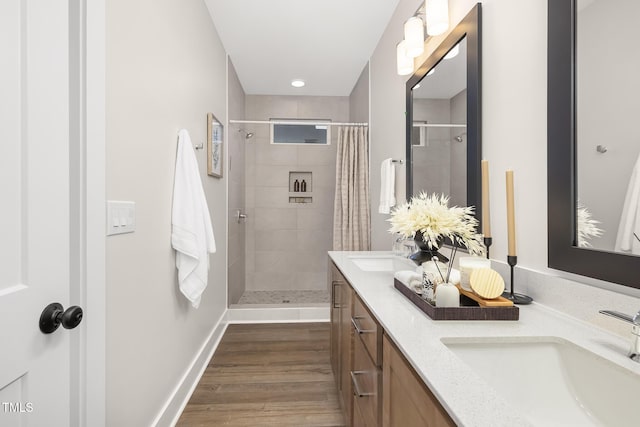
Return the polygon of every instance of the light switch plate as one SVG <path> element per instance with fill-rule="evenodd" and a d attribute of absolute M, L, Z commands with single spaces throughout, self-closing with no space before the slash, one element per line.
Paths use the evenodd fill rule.
<path fill-rule="evenodd" d="M 135 202 L 127 201 L 107 201 L 107 236 L 111 235 L 135 232 L 136 227 L 135 210 Z"/>

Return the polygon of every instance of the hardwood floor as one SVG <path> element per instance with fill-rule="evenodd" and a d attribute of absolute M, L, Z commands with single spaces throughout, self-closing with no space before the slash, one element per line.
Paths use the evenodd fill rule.
<path fill-rule="evenodd" d="M 296 324 L 246 324 L 230 325 L 177 425 L 183 427 L 226 425 L 231 426 L 345 426 L 331 367 L 329 354 L 330 338 L 330 323 L 300 323 Z"/>

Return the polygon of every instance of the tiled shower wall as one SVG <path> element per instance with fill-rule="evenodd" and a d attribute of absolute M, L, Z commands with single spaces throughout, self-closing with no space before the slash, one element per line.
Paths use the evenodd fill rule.
<path fill-rule="evenodd" d="M 247 130 L 254 133 L 254 137 L 246 142 L 245 165 L 245 200 L 248 217 L 245 236 L 246 258 L 246 290 L 325 290 L 327 277 L 327 251 L 331 249 L 333 208 L 335 185 L 335 164 L 338 127 L 331 127 L 331 144 L 322 146 L 294 145 L 270 145 L 270 126 L 265 124 L 247 125 Z M 248 95 L 245 101 L 245 116 L 247 120 L 290 119 L 329 119 L 335 122 L 347 122 L 349 115 L 349 97 L 284 96 Z M 312 172 L 312 204 L 289 203 L 288 172 Z"/>
<path fill-rule="evenodd" d="M 414 178 L 414 194 L 423 190 L 429 193 L 435 192 L 450 195 L 450 206 L 466 206 L 466 152 L 467 142 L 466 128 L 426 128 L 426 145 L 423 147 L 413 146 L 413 163 L 420 166 L 413 169 Z M 466 89 L 449 99 L 414 99 L 414 120 L 432 123 L 454 123 L 459 124 L 466 123 Z M 454 136 L 462 135 L 462 142 L 455 141 Z"/>

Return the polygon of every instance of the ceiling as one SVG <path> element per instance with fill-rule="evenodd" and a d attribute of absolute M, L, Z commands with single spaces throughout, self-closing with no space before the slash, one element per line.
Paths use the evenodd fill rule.
<path fill-rule="evenodd" d="M 348 96 L 379 41 L 396 7 L 398 0 L 205 0 L 215 26 L 224 46 L 232 61 L 245 92 L 252 95 L 293 95 Z M 295 88 L 290 85 L 292 79 L 303 79 L 307 84 L 302 88 Z M 388 60 L 395 61 L 395 55 Z"/>

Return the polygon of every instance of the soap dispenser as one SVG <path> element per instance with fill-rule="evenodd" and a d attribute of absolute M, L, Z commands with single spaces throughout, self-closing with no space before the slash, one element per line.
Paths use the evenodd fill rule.
<path fill-rule="evenodd" d="M 307 190 L 307 185 L 305 180 L 303 179 L 301 182 L 300 187 L 300 191 L 302 192 L 306 192 Z"/>
<path fill-rule="evenodd" d="M 299 192 L 300 190 L 300 184 L 298 180 L 296 179 L 294 183 L 294 192 Z"/>

